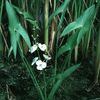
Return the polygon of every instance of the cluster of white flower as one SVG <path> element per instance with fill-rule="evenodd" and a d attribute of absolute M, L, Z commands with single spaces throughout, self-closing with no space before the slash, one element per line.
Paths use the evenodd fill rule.
<path fill-rule="evenodd" d="M 43 62 L 39 57 L 35 57 L 33 60 L 31 65 L 37 64 L 36 65 L 36 69 L 38 70 L 42 70 L 46 68 L 47 66 L 47 61 L 51 59 L 51 57 L 45 54 L 43 54 L 43 56 L 45 60 Z M 45 44 L 37 43 L 33 45 L 29 50 L 30 53 L 34 53 L 38 48 L 42 51 L 46 51 L 47 47 Z"/>
<path fill-rule="evenodd" d="M 37 43 L 35 44 L 30 48 L 29 52 L 33 53 L 34 52 L 38 49 L 38 46 L 41 51 L 45 51 L 47 48 L 47 46 L 45 44 Z"/>

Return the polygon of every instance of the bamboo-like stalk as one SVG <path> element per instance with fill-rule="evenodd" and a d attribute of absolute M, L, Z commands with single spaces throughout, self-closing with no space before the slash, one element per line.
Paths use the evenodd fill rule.
<path fill-rule="evenodd" d="M 24 2 L 22 3 L 22 7 L 23 11 L 28 11 L 28 1 L 26 0 L 21 2 Z M 27 54 L 28 50 L 28 47 L 24 40 L 22 40 L 22 45 L 24 53 Z M 29 30 L 26 28 L 28 28 L 26 20 L 23 20 L 22 18 L 22 22 L 26 30 Z"/>
<path fill-rule="evenodd" d="M 45 26 L 44 31 L 45 34 L 44 39 L 45 43 L 47 46 L 48 48 L 48 39 L 49 41 L 48 36 L 49 36 L 48 31 L 48 16 L 49 12 L 48 14 L 49 6 L 49 0 L 45 0 L 45 4 L 44 13 L 44 22 Z"/>
<path fill-rule="evenodd" d="M 51 26 L 50 39 L 50 53 L 53 53 L 54 45 L 55 36 L 56 32 L 57 25 L 56 24 L 56 18 L 54 17 L 52 21 Z M 52 12 L 56 11 L 55 10 L 56 5 L 56 1 L 52 1 L 51 4 L 52 5 L 54 5 L 52 7 L 53 11 Z"/>

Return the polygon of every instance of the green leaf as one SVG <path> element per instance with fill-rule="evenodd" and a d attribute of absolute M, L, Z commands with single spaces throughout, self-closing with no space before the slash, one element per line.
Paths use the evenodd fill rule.
<path fill-rule="evenodd" d="M 87 32 L 89 31 L 93 21 L 95 21 L 93 19 L 95 15 L 95 9 L 96 11 L 95 6 L 94 4 L 92 7 L 91 5 L 90 9 L 89 7 L 85 13 L 85 16 L 83 17 L 84 19 L 83 18 L 84 22 L 83 27 L 81 29 L 78 35 L 77 42 L 77 44 L 79 44 L 81 40 L 84 36 L 86 33 Z"/>
<path fill-rule="evenodd" d="M 70 35 L 70 37 L 66 43 L 62 46 L 59 48 L 57 55 L 58 57 L 67 51 L 71 50 L 77 45 L 75 44 L 79 44 L 81 40 L 87 31 L 89 31 L 91 25 L 95 14 L 95 5 L 94 5 L 90 7 L 83 13 L 83 15 L 82 16 L 78 18 L 75 22 L 69 24 L 64 30 L 61 34 L 61 37 L 66 35 L 73 30 L 78 29 L 76 28 L 81 28 L 78 30 L 79 31 L 74 34 L 73 33 L 71 37 Z"/>
<path fill-rule="evenodd" d="M 6 1 L 6 9 L 8 16 L 9 24 L 9 28 L 10 34 L 11 40 L 10 38 L 12 49 L 13 47 L 13 52 L 16 59 L 17 47 L 17 39 L 18 41 L 17 37 L 19 37 L 18 35 L 16 38 L 15 28 L 15 27 L 19 22 L 15 13 L 15 12 L 12 7 L 11 4 L 10 5 L 8 1 Z"/>
<path fill-rule="evenodd" d="M 38 25 L 36 20 L 34 20 L 33 16 L 28 12 L 23 11 L 19 8 L 18 7 L 13 5 L 13 6 L 18 13 L 23 16 L 25 20 L 29 22 L 31 25 L 32 23 L 33 28 L 36 27 L 34 28 L 39 29 Z"/>
<path fill-rule="evenodd" d="M 51 91 L 50 92 L 49 97 L 48 95 L 48 100 L 53 100 L 53 97 L 54 95 L 57 91 L 61 85 L 62 83 L 65 79 L 66 78 L 72 74 L 78 67 L 79 69 L 80 64 L 76 64 L 78 65 L 75 65 L 69 68 L 60 74 L 57 75 L 58 79 L 54 85 Z"/>
<path fill-rule="evenodd" d="M 11 36 L 10 34 L 11 38 L 10 40 L 11 42 L 11 47 L 12 47 L 15 58 L 16 58 L 17 50 L 17 39 L 16 34 L 14 30 L 14 28 L 13 30 L 10 26 L 9 29 Z M 18 35 L 18 37 L 19 37 L 19 36 Z M 10 51 L 10 53 L 11 53 L 11 52 Z"/>
<path fill-rule="evenodd" d="M 66 43 L 58 49 L 57 56 L 58 57 L 64 53 L 68 51 L 73 49 L 77 43 L 77 39 L 78 33 L 78 32 L 71 35 Z"/>
<path fill-rule="evenodd" d="M 20 25 L 22 24 L 18 24 L 15 28 L 17 34 L 21 35 L 27 44 L 29 48 L 31 45 L 30 40 L 28 35 L 24 28 Z"/>
<path fill-rule="evenodd" d="M 62 37 L 66 35 L 72 31 L 78 28 L 81 28 L 83 25 L 81 17 L 82 18 L 81 16 L 80 18 L 79 18 L 74 22 L 70 23 L 67 27 L 66 26 L 64 30 L 61 34 L 61 38 Z"/>
<path fill-rule="evenodd" d="M 29 19 L 33 20 L 34 19 L 30 13 L 25 11 L 23 11 L 19 8 L 17 6 L 13 5 L 14 8 L 19 14 L 23 15 L 24 19 Z"/>
<path fill-rule="evenodd" d="M 9 23 L 9 28 L 10 34 L 11 40 L 10 38 L 11 44 L 12 49 L 13 51 L 15 59 L 16 57 L 17 51 L 17 47 L 18 43 L 20 40 L 20 35 L 21 35 L 29 47 L 30 47 L 31 44 L 30 41 L 29 37 L 27 33 L 23 27 L 21 25 L 17 17 L 12 5 L 8 3 L 10 2 L 6 1 L 6 9 L 8 17 Z M 10 52 L 9 55 L 11 52 L 10 50 Z"/>
<path fill-rule="evenodd" d="M 6 1 L 6 9 L 8 16 L 9 22 L 9 26 L 13 28 L 17 25 L 16 24 L 20 23 L 19 22 L 19 21 L 15 13 L 14 8 L 13 10 L 11 3 L 10 5 L 8 1 Z"/>
<path fill-rule="evenodd" d="M 54 17 L 60 13 L 62 13 L 64 10 L 64 8 L 65 10 L 70 0 L 65 0 L 61 5 L 61 6 L 56 9 L 52 14 L 49 19 L 49 22 L 51 22 L 51 21 Z"/>
<path fill-rule="evenodd" d="M 95 9 L 95 5 L 94 5 L 90 7 L 82 14 L 84 15 L 81 16 L 75 21 L 71 23 L 67 26 L 66 27 L 62 33 L 61 32 L 61 37 L 65 36 L 66 35 L 72 31 L 78 28 L 83 28 L 87 23 L 88 22 L 93 18 L 93 16 Z"/>
<path fill-rule="evenodd" d="M 92 13 L 90 16 L 92 17 L 88 17 L 90 18 L 86 20 L 88 21 L 84 24 L 83 28 L 80 29 L 77 40 L 77 44 L 79 44 L 81 40 L 88 31 L 89 33 L 90 28 L 93 28 L 91 26 L 92 24 L 95 13 L 96 12 Z"/>

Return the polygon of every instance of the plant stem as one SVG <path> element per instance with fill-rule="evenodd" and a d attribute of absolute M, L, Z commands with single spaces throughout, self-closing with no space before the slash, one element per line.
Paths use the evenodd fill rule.
<path fill-rule="evenodd" d="M 47 87 L 46 80 L 45 71 L 43 71 L 43 75 L 44 85 L 44 92 L 45 100 L 47 100 Z"/>
<path fill-rule="evenodd" d="M 100 32 L 99 30 L 99 34 L 97 46 L 96 59 L 96 76 L 95 81 L 98 82 L 98 80 L 100 69 Z"/>
<path fill-rule="evenodd" d="M 45 43 L 47 46 L 48 48 L 48 34 L 49 36 L 48 31 L 48 16 L 49 4 L 49 0 L 45 0 L 45 2 L 44 15 L 45 19 L 44 20 L 45 27 L 44 32 L 45 30 L 45 37 L 44 35 L 45 39 Z"/>
<path fill-rule="evenodd" d="M 20 51 L 20 55 L 25 66 L 30 75 L 33 82 L 35 86 L 35 87 L 39 93 L 41 97 L 42 100 L 45 100 L 44 97 L 43 93 L 37 81 L 33 71 L 32 70 L 31 66 L 30 65 L 24 55 L 21 48 L 20 44 L 18 43 Z"/>
<path fill-rule="evenodd" d="M 41 89 L 39 85 L 33 72 L 30 65 L 28 63 L 27 59 L 25 58 L 23 59 L 22 59 L 27 69 L 27 70 L 29 73 L 34 84 L 41 97 L 42 100 L 45 100 Z"/>

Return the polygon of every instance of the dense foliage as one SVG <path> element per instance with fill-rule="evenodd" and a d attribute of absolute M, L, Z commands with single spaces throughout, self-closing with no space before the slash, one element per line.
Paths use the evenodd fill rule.
<path fill-rule="evenodd" d="M 99 75 L 100 67 L 100 15 L 99 17 L 100 9 L 100 0 L 0 0 L 0 100 L 100 100 L 100 94 Z"/>

